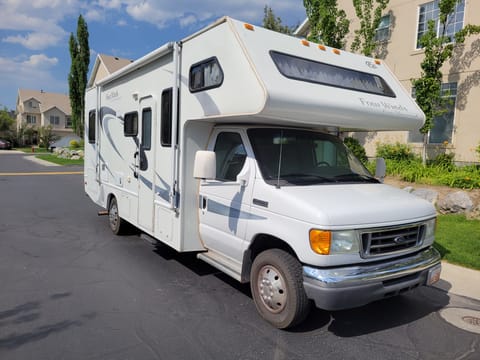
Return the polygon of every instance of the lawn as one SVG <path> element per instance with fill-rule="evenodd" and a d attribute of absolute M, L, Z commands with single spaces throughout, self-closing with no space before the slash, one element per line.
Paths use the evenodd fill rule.
<path fill-rule="evenodd" d="M 443 259 L 451 263 L 475 269 L 480 270 L 480 220 L 467 220 L 464 215 L 438 215 L 435 247 L 441 254 Z"/>
<path fill-rule="evenodd" d="M 57 164 L 66 166 L 67 165 L 83 165 L 84 163 L 83 159 L 77 160 L 66 159 L 57 157 L 56 155 L 48 154 L 43 154 L 36 156 L 37 158 Z"/>

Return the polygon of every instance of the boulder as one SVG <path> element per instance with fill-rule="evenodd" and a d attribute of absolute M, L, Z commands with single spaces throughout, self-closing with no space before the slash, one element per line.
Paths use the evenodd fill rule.
<path fill-rule="evenodd" d="M 468 194 L 464 191 L 459 191 L 453 192 L 445 196 L 445 198 L 438 202 L 438 207 L 440 212 L 444 214 L 451 213 L 465 213 L 470 211 L 473 207 L 473 203 L 471 199 Z"/>
<path fill-rule="evenodd" d="M 426 200 L 435 205 L 439 196 L 439 194 L 437 191 L 429 189 L 418 189 L 411 191 L 411 193 L 416 196 Z"/>
<path fill-rule="evenodd" d="M 480 220 L 480 204 L 475 207 L 474 207 L 469 211 L 466 214 L 466 218 L 469 220 Z"/>

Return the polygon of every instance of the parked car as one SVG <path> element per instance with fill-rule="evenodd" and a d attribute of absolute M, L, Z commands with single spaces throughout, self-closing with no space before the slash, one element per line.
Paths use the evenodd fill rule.
<path fill-rule="evenodd" d="M 0 149 L 4 149 L 9 150 L 13 147 L 12 146 L 10 142 L 10 141 L 4 139 L 0 139 Z"/>

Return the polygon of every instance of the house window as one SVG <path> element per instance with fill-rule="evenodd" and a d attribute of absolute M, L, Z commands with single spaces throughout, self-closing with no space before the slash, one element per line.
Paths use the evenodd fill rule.
<path fill-rule="evenodd" d="M 380 23 L 377 29 L 376 30 L 375 37 L 375 41 L 379 42 L 386 41 L 388 40 L 390 36 L 390 32 L 391 20 L 390 14 L 381 17 Z"/>
<path fill-rule="evenodd" d="M 49 119 L 50 125 L 59 125 L 60 121 L 60 120 L 59 116 L 50 115 Z"/>
<path fill-rule="evenodd" d="M 442 144 L 445 142 L 451 143 L 453 134 L 455 106 L 457 94 L 457 83 L 445 83 L 441 85 L 441 93 L 443 98 L 447 100 L 445 106 L 444 111 L 440 114 L 434 117 L 433 122 L 433 126 L 428 135 L 428 144 Z M 423 135 L 418 131 L 409 132 L 409 142 L 423 142 Z"/>
<path fill-rule="evenodd" d="M 27 115 L 27 124 L 36 124 L 36 116 L 34 115 Z"/>
<path fill-rule="evenodd" d="M 72 120 L 70 116 L 66 116 L 65 123 L 65 128 L 72 128 L 73 126 Z"/>
<path fill-rule="evenodd" d="M 454 39 L 454 35 L 463 28 L 463 24 L 465 4 L 463 0 L 456 4 L 454 13 L 448 17 L 446 30 L 443 28 L 439 20 L 440 13 L 439 4 L 439 0 L 435 0 L 419 6 L 419 13 L 417 35 L 417 41 L 416 48 L 419 49 L 422 47 L 419 40 L 428 30 L 428 22 L 432 19 L 435 23 L 435 27 L 437 36 L 441 36 L 443 34 L 448 37 L 452 42 Z"/>

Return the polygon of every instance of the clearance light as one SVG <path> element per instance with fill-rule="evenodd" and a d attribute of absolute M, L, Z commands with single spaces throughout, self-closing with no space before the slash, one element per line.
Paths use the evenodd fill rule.
<path fill-rule="evenodd" d="M 326 51 L 326 47 L 325 46 L 320 44 L 319 46 L 318 44 L 318 48 L 323 51 Z"/>
<path fill-rule="evenodd" d="M 255 29 L 253 25 L 246 23 L 244 23 L 244 28 L 251 31 L 255 31 L 253 30 Z"/>
<path fill-rule="evenodd" d="M 341 53 L 341 51 L 337 49 L 332 49 L 332 52 L 337 55 L 340 55 Z"/>
<path fill-rule="evenodd" d="M 302 45 L 309 47 L 310 45 L 310 44 L 307 40 L 303 40 L 301 41 Z"/>
<path fill-rule="evenodd" d="M 330 251 L 331 239 L 331 232 L 329 231 L 320 230 L 312 229 L 309 234 L 309 238 L 311 249 L 316 253 L 322 255 L 329 255 Z"/>
<path fill-rule="evenodd" d="M 376 65 L 381 65 L 381 60 L 377 59 L 374 60 L 374 61 Z"/>

